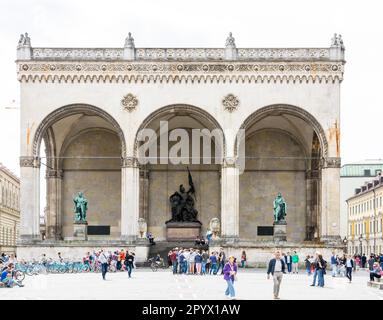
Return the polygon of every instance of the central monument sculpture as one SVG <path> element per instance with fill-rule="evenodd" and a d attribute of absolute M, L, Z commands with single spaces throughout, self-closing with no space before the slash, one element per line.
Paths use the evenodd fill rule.
<path fill-rule="evenodd" d="M 88 209 L 88 202 L 86 198 L 84 197 L 83 192 L 79 192 L 77 196 L 73 198 L 74 206 L 75 219 L 74 226 L 74 233 L 73 235 L 75 240 L 83 240 L 81 241 L 87 240 L 87 226 L 86 213 Z"/>
<path fill-rule="evenodd" d="M 287 205 L 284 198 L 283 198 L 281 193 L 279 192 L 273 202 L 274 224 L 273 222 L 274 228 L 274 241 L 278 242 L 281 241 L 286 241 L 287 239 L 286 234 L 287 234 L 286 230 L 287 224 L 285 219 L 287 211 Z"/>
<path fill-rule="evenodd" d="M 171 213 L 171 220 L 166 221 L 167 231 L 167 240 L 192 240 L 199 236 L 200 236 L 200 230 L 202 223 L 197 218 L 198 212 L 195 208 L 196 196 L 196 192 L 192 177 L 189 169 L 187 166 L 189 189 L 187 192 L 182 183 L 179 187 L 179 190 L 172 194 L 169 198 Z"/>

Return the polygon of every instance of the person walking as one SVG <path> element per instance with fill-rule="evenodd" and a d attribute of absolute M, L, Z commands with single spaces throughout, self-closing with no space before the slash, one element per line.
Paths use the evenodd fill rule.
<path fill-rule="evenodd" d="M 352 279 L 352 272 L 354 265 L 354 261 L 351 256 L 352 255 L 348 255 L 346 261 L 346 275 L 349 280 L 349 283 L 351 283 Z"/>
<path fill-rule="evenodd" d="M 103 280 L 106 280 L 106 275 L 108 268 L 108 264 L 109 260 L 107 254 L 103 251 L 105 250 L 101 250 L 100 255 L 99 253 L 98 261 L 99 261 L 101 265 L 101 269 L 102 275 Z"/>
<path fill-rule="evenodd" d="M 334 252 L 333 250 L 332 255 L 330 260 L 332 273 L 332 277 L 336 277 L 337 271 L 337 257 L 335 253 L 335 250 Z"/>
<path fill-rule="evenodd" d="M 267 273 L 267 278 L 270 279 L 270 273 L 273 277 L 273 283 L 274 281 L 273 289 L 274 299 L 280 299 L 279 296 L 280 287 L 282 279 L 283 274 L 285 273 L 286 265 L 284 259 L 281 259 L 281 255 L 280 251 L 276 251 L 275 253 L 275 257 L 269 261 L 269 263 Z"/>
<path fill-rule="evenodd" d="M 288 253 L 287 251 L 287 255 L 285 255 L 285 262 L 287 266 L 288 273 L 290 274 L 292 270 L 292 258 L 289 251 Z"/>
<path fill-rule="evenodd" d="M 234 256 L 230 256 L 227 263 L 224 265 L 223 270 L 224 279 L 227 283 L 227 288 L 225 292 L 226 297 L 233 299 L 235 299 L 235 295 L 234 282 L 236 280 L 237 270 L 237 263 L 236 265 Z"/>
<path fill-rule="evenodd" d="M 131 278 L 132 270 L 134 268 L 134 264 L 135 256 L 134 252 L 131 252 L 127 251 L 124 262 L 125 264 L 126 270 L 127 268 L 129 278 Z"/>
<path fill-rule="evenodd" d="M 294 273 L 298 274 L 298 267 L 299 261 L 299 257 L 296 251 L 294 251 L 294 253 L 292 257 L 292 271 L 293 275 Z"/>
<path fill-rule="evenodd" d="M 244 268 L 246 267 L 246 264 L 247 258 L 245 250 L 243 250 L 241 256 L 241 267 Z"/>

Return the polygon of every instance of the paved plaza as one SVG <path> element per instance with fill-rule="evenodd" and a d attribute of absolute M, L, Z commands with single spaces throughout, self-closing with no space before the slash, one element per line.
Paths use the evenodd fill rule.
<path fill-rule="evenodd" d="M 51 299 L 111 299 L 154 300 L 159 299 L 172 300 L 193 299 L 204 300 L 217 300 L 224 299 L 224 292 L 226 284 L 221 276 L 174 275 L 168 270 L 153 272 L 149 269 L 137 269 L 130 280 L 126 272 L 107 274 L 107 281 L 103 281 L 100 274 L 87 273 L 75 274 L 51 274 L 26 277 L 24 281 L 25 287 L 21 288 L 17 287 L 12 289 L 4 288 L 0 289 L 0 299 L 34 299 L 38 300 Z M 302 299 L 339 300 L 345 299 L 358 300 L 383 300 L 383 291 L 373 288 L 367 287 L 368 271 L 358 271 L 354 277 L 353 281 L 350 285 L 346 278 L 334 278 L 326 275 L 324 288 L 310 286 L 312 278 L 303 273 L 297 275 L 289 274 L 284 276 L 281 288 L 280 297 L 284 300 Z M 263 300 L 272 298 L 272 280 L 267 280 L 265 270 L 248 269 L 244 271 L 240 270 L 235 287 L 238 300 L 257 299 Z"/>

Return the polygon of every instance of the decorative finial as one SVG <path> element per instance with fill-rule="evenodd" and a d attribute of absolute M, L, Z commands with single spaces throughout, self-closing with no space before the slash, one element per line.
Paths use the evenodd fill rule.
<path fill-rule="evenodd" d="M 135 48 L 134 42 L 134 38 L 131 35 L 131 31 L 130 33 L 129 31 L 128 36 L 125 40 L 125 46 L 123 47 L 128 48 Z"/>
<path fill-rule="evenodd" d="M 229 35 L 226 40 L 226 45 L 225 43 L 226 48 L 234 48 L 236 47 L 235 42 L 235 38 L 232 36 L 232 32 L 230 32 Z"/>

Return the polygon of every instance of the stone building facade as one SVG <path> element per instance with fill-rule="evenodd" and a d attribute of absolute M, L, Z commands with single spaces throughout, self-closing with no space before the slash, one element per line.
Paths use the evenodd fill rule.
<path fill-rule="evenodd" d="M 382 218 L 383 220 L 383 178 L 380 174 L 374 179 L 355 189 L 355 194 L 347 200 L 348 216 L 348 249 L 349 253 L 356 254 L 356 253 L 369 255 L 369 254 L 373 253 L 377 254 L 382 253 L 383 247 Z"/>
<path fill-rule="evenodd" d="M 223 141 L 213 140 L 211 147 L 219 161 L 208 164 L 189 164 L 198 196 L 196 205 L 204 234 L 212 218 L 220 219 L 220 245 L 236 252 L 244 248 L 250 251 L 274 250 L 276 245 L 269 236 L 261 235 L 258 227 L 273 226 L 272 202 L 276 194 L 281 191 L 288 204 L 287 242 L 282 245 L 293 248 L 339 246 L 339 200 L 340 138 L 339 128 L 340 90 L 345 65 L 343 41 L 335 36 L 329 48 L 307 48 L 275 49 L 237 48 L 231 34 L 223 48 L 137 48 L 130 34 L 123 48 L 36 48 L 22 38 L 17 50 L 17 69 L 21 93 L 21 228 L 19 252 L 26 255 L 34 249 L 74 251 L 95 246 L 131 246 L 143 260 L 149 248 L 139 236 L 138 219 L 143 218 L 158 241 L 166 241 L 166 222 L 170 217 L 169 196 L 182 184 L 188 184 L 186 164 L 164 164 L 161 152 L 157 154 L 157 164 L 141 165 L 139 151 L 143 143 L 139 136 L 143 129 L 149 129 L 163 137 L 161 124 L 166 122 L 169 130 L 184 129 L 189 132 L 195 129 L 217 130 L 222 133 Z M 73 240 L 73 195 L 83 190 L 89 202 L 88 221 L 89 226 L 108 226 L 108 235 L 90 235 L 85 243 Z M 42 162 L 46 166 L 47 196 L 46 241 L 38 241 L 39 183 Z M 46 149 L 46 158 L 39 158 L 42 140 Z M 237 166 L 240 160 L 246 161 L 244 172 Z M 168 151 L 176 144 L 169 141 Z"/>
<path fill-rule="evenodd" d="M 3 165 L 0 162 L 0 252 L 11 253 L 16 253 L 16 242 L 19 236 L 20 212 L 20 208 L 19 204 L 20 198 L 20 182 L 19 178 Z"/>

